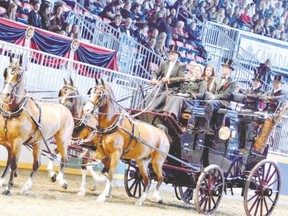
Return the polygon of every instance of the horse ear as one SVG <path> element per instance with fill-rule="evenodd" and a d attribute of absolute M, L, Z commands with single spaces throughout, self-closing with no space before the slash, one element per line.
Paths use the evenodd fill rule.
<path fill-rule="evenodd" d="M 65 79 L 67 78 L 63 78 L 64 82 L 64 85 L 67 85 L 68 83 L 69 82 Z"/>
<path fill-rule="evenodd" d="M 92 89 L 93 88 L 90 88 L 87 93 L 87 95 L 89 95 L 90 96 Z"/>
<path fill-rule="evenodd" d="M 74 87 L 74 84 L 72 79 L 71 76 L 69 77 L 70 85 Z"/>
<path fill-rule="evenodd" d="M 19 62 L 19 66 L 22 66 L 23 60 L 23 55 L 20 55 Z"/>
<path fill-rule="evenodd" d="M 105 85 L 104 80 L 101 78 L 101 83 L 104 87 Z"/>
<path fill-rule="evenodd" d="M 99 85 L 99 82 L 97 78 L 95 78 L 96 85 Z"/>

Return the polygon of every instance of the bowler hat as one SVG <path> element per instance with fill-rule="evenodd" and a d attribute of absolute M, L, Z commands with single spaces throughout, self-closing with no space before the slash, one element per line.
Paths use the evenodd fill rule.
<path fill-rule="evenodd" d="M 232 67 L 233 63 L 233 60 L 231 59 L 225 59 L 223 64 L 222 65 L 222 66 L 226 66 L 232 69 L 233 70 L 234 70 L 233 65 Z"/>
<path fill-rule="evenodd" d="M 285 83 L 282 81 L 282 76 L 280 75 L 275 75 L 274 77 L 274 81 L 277 81 L 281 83 Z"/>
<path fill-rule="evenodd" d="M 178 54 L 179 56 L 180 54 L 180 47 L 176 45 L 170 45 L 169 47 L 169 51 L 167 52 L 174 52 Z"/>
<path fill-rule="evenodd" d="M 264 83 L 263 78 L 264 77 L 260 74 L 256 74 L 256 76 L 252 79 L 253 81 L 256 80 L 260 81 L 262 84 Z"/>

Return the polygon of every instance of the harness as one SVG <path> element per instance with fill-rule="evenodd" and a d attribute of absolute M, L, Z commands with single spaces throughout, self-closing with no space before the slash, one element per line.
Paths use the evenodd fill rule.
<path fill-rule="evenodd" d="M 127 154 L 134 149 L 134 148 L 139 141 L 140 140 L 141 140 L 140 138 L 135 136 L 135 125 L 131 120 L 130 118 L 127 118 L 130 123 L 132 127 L 132 128 L 131 132 L 124 128 L 120 125 L 123 119 L 123 115 L 120 115 L 116 121 L 110 126 L 106 128 L 100 128 L 98 125 L 96 130 L 99 135 L 100 140 L 99 141 L 99 145 L 101 149 L 101 150 L 106 157 L 108 156 L 105 152 L 102 144 L 103 138 L 105 135 L 114 133 L 115 132 L 119 129 L 122 130 L 130 136 L 127 147 L 125 149 L 124 148 L 121 156 L 123 156 Z M 138 142 L 135 142 L 133 146 L 131 146 L 133 139 L 134 139 Z M 140 133 L 139 131 L 139 135 L 140 137 Z"/>

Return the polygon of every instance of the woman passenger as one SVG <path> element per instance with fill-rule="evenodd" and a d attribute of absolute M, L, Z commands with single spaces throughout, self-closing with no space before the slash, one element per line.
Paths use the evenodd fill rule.
<path fill-rule="evenodd" d="M 206 82 L 206 91 L 210 92 L 213 86 L 215 79 L 215 73 L 214 66 L 212 65 L 207 65 L 204 69 L 204 71 L 202 75 L 203 78 Z"/>

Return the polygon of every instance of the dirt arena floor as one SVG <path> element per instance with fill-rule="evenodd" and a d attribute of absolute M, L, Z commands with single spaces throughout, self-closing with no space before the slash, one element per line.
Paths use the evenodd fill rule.
<path fill-rule="evenodd" d="M 79 197 L 77 194 L 81 179 L 81 176 L 69 175 L 65 175 L 69 185 L 68 189 L 64 190 L 56 183 L 52 183 L 47 176 L 47 172 L 40 171 L 34 180 L 32 188 L 28 195 L 21 195 L 20 192 L 22 186 L 28 177 L 30 172 L 26 170 L 19 170 L 19 175 L 15 180 L 13 195 L 8 197 L 4 195 L 0 194 L 0 216 L 60 216 L 105 216 L 112 216 L 117 215 L 130 216 L 185 216 L 198 215 L 193 205 L 187 205 L 176 199 L 173 188 L 169 186 L 164 186 L 161 191 L 164 202 L 163 204 L 154 203 L 152 199 L 152 193 L 150 193 L 147 200 L 141 208 L 134 205 L 135 199 L 128 197 L 123 186 L 123 181 L 118 180 L 115 182 L 111 197 L 104 203 L 96 203 L 96 198 L 102 190 L 101 186 L 95 191 L 87 191 L 86 197 Z M 225 194 L 219 207 L 214 215 L 229 216 L 241 216 L 245 215 L 242 199 L 239 195 L 232 196 Z M 288 203 L 281 199 L 272 215 L 282 216 L 287 215 Z M 88 177 L 88 188 L 93 186 L 91 177 Z M 1 189 L 1 194 L 4 189 L 5 185 Z"/>

